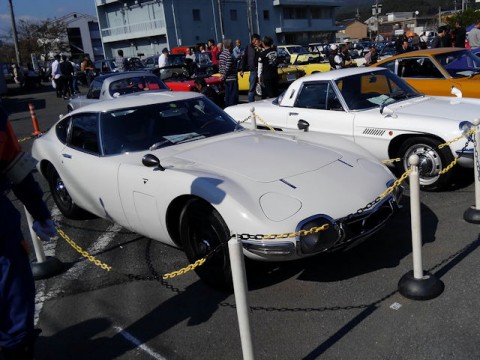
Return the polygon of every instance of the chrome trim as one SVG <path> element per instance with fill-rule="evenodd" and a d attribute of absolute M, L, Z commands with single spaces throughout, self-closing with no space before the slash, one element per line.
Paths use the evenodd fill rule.
<path fill-rule="evenodd" d="M 254 254 L 261 255 L 280 256 L 291 255 L 295 254 L 295 244 L 292 242 L 281 242 L 277 243 L 267 242 L 251 242 L 248 240 L 242 240 L 242 244 L 244 249 Z"/>

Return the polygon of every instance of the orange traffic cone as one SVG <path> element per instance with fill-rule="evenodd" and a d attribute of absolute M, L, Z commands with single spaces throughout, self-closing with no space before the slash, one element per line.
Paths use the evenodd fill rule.
<path fill-rule="evenodd" d="M 38 122 L 36 118 L 34 105 L 31 102 L 29 105 L 29 108 L 31 116 L 34 129 L 34 131 L 32 134 L 32 136 L 36 136 L 42 133 L 39 129 Z"/>

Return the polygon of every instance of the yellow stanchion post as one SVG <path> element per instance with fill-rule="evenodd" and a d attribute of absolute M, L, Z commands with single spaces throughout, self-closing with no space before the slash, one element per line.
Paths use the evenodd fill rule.
<path fill-rule="evenodd" d="M 404 297 L 415 300 L 426 300 L 434 298 L 440 295 L 444 289 L 444 283 L 430 273 L 423 271 L 422 258 L 421 212 L 420 203 L 420 188 L 418 164 L 420 160 L 417 155 L 413 155 L 408 159 L 412 170 L 409 180 L 410 188 L 410 196 L 412 240 L 413 271 L 410 271 L 401 278 L 398 284 L 398 290 Z"/>
<path fill-rule="evenodd" d="M 480 119 L 474 119 L 473 124 L 475 125 L 476 129 L 474 136 L 475 141 L 474 144 L 474 171 L 475 197 L 475 205 L 467 209 L 464 213 L 464 220 L 470 223 L 480 224 L 480 182 L 479 175 L 480 177 L 479 160 L 478 155 L 480 151 L 480 127 L 479 129 Z"/>

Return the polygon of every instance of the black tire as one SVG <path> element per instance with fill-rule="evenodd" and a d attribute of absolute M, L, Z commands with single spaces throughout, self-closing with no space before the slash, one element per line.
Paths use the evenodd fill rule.
<path fill-rule="evenodd" d="M 425 190 L 439 190 L 447 186 L 451 181 L 453 174 L 452 169 L 443 175 L 439 175 L 440 171 L 448 166 L 454 159 L 450 149 L 448 146 L 441 149 L 437 148 L 441 143 L 439 140 L 426 137 L 411 138 L 404 142 L 400 148 L 398 156 L 403 160 L 396 165 L 401 175 L 409 168 L 408 159 L 410 156 L 415 154 L 419 156 L 420 160 L 419 166 L 420 184 L 421 188 Z"/>
<path fill-rule="evenodd" d="M 227 243 L 230 237 L 229 229 L 220 215 L 210 204 L 198 199 L 193 199 L 187 202 L 180 215 L 180 234 L 183 247 L 189 262 L 193 263 L 197 260 L 203 258 L 208 254 L 221 245 L 213 255 L 211 255 L 203 265 L 197 267 L 195 270 L 198 275 L 204 282 L 217 289 L 231 291 L 232 287 L 232 279 L 228 247 Z"/>
<path fill-rule="evenodd" d="M 47 173 L 47 178 L 49 187 L 53 198 L 57 206 L 63 215 L 68 218 L 73 219 L 82 219 L 86 217 L 89 213 L 79 207 L 75 205 L 63 183 L 61 178 L 56 170 L 53 166 L 49 166 Z"/>

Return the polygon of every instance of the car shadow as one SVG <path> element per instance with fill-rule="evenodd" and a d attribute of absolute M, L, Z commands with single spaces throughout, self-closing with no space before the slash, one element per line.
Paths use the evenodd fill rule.
<path fill-rule="evenodd" d="M 327 282 L 336 282 L 352 278 L 386 268 L 392 268 L 398 265 L 403 258 L 412 252 L 410 218 L 410 210 L 409 197 L 404 197 L 402 202 L 403 207 L 399 213 L 387 223 L 385 227 L 362 243 L 350 249 L 316 255 L 312 257 L 291 262 L 273 263 L 263 263 L 248 261 L 247 273 L 249 288 L 251 290 L 267 287 L 293 277 L 304 281 Z M 424 244 L 435 241 L 435 235 L 438 222 L 438 218 L 430 208 L 422 204 L 421 208 L 422 224 L 422 240 Z"/>

